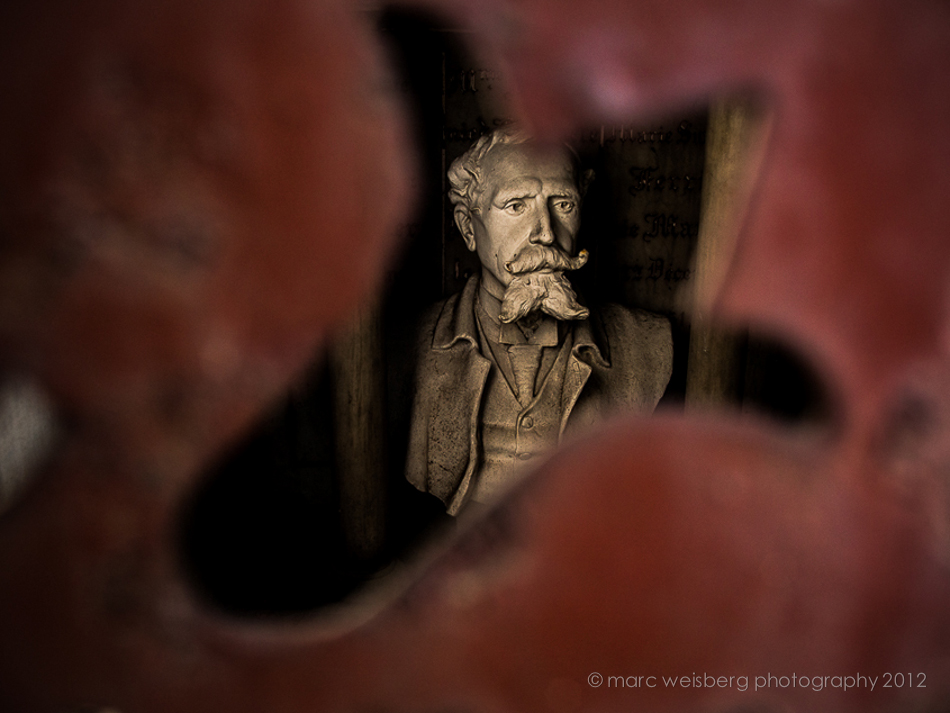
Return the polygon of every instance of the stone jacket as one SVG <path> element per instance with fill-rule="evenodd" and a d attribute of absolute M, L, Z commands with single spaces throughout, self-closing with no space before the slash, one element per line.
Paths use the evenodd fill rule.
<path fill-rule="evenodd" d="M 406 477 L 417 489 L 432 493 L 445 502 L 449 513 L 455 515 L 465 503 L 478 467 L 480 412 L 487 378 L 494 363 L 482 355 L 474 309 L 480 279 L 474 275 L 462 291 L 438 304 L 425 315 L 420 328 L 414 401 L 411 418 Z M 651 412 L 663 394 L 672 370 L 672 344 L 670 324 L 664 317 L 641 310 L 633 310 L 617 305 L 608 305 L 586 320 L 573 322 L 574 342 L 564 378 L 559 438 L 570 424 L 571 432 L 590 427 L 609 412 L 625 408 Z"/>

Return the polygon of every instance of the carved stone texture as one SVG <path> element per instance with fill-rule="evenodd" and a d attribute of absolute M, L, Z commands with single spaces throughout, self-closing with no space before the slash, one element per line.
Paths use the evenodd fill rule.
<path fill-rule="evenodd" d="M 377 203 L 403 186 L 363 101 L 366 37 L 327 3 L 88 4 L 6 3 L 0 24 L 4 106 L 0 136 L 3 254 L 1 331 L 5 358 L 46 387 L 73 427 L 53 467 L 0 523 L 0 708 L 17 711 L 106 707 L 127 711 L 571 711 L 756 709 L 849 711 L 944 709 L 949 696 L 947 518 L 931 497 L 946 492 L 947 387 L 950 151 L 950 11 L 942 2 L 881 0 L 741 2 L 737 0 L 431 0 L 428 6 L 456 16 L 485 54 L 496 54 L 518 98 L 517 115 L 543 136 L 567 135 L 585 123 L 627 122 L 736 88 L 758 87 L 777 109 L 777 119 L 718 313 L 774 329 L 816 362 L 837 401 L 837 419 L 826 433 L 789 435 L 774 426 L 695 418 L 624 421 L 562 455 L 448 547 L 407 590 L 291 627 L 225 620 L 206 611 L 181 578 L 174 552 L 174 516 L 200 462 L 276 390 L 371 271 L 394 215 Z M 165 135 L 192 142 L 201 133 L 148 117 L 176 74 L 215 77 L 197 86 L 230 88 L 227 116 L 237 116 L 240 170 L 192 174 L 163 147 L 138 158 Z M 146 231 L 159 190 L 133 190 L 141 167 L 150 176 L 174 169 L 172 206 L 186 206 L 186 231 Z M 704 675 L 749 676 L 751 685 L 626 687 L 628 679 Z M 91 68 L 116 53 L 162 70 L 115 83 Z M 780 684 L 793 674 L 828 681 L 823 690 Z M 101 211 L 113 174 L 128 195 Z M 222 104 L 212 101 L 168 100 L 185 113 Z M 841 675 L 878 677 L 845 692 Z M 74 150 L 88 144 L 108 147 L 105 159 Z"/>
<path fill-rule="evenodd" d="M 672 371 L 672 344 L 669 322 L 662 316 L 613 304 L 593 312 L 579 302 L 566 274 L 584 266 L 589 255 L 585 249 L 574 255 L 587 172 L 582 175 L 566 149 L 540 146 L 510 127 L 484 135 L 450 166 L 448 174 L 455 221 L 467 248 L 477 254 L 482 267 L 462 291 L 432 308 L 419 329 L 418 367 L 406 472 L 411 484 L 442 499 L 451 515 L 457 515 L 469 502 L 485 505 L 493 503 L 525 473 L 530 461 L 549 454 L 567 434 L 582 433 L 622 408 L 651 412 L 662 396 Z"/>

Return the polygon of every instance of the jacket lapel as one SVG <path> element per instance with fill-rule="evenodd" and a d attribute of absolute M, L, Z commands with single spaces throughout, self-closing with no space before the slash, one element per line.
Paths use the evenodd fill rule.
<path fill-rule="evenodd" d="M 563 434 L 571 414 L 594 368 L 601 370 L 610 370 L 608 358 L 609 352 L 605 337 L 599 329 L 597 335 L 600 338 L 595 340 L 590 320 L 583 320 L 573 324 L 573 341 L 563 383 L 559 436 Z"/>
<path fill-rule="evenodd" d="M 478 461 L 478 422 L 482 397 L 491 362 L 480 354 L 474 314 L 474 300 L 479 280 L 472 278 L 460 294 L 449 299 L 428 331 L 430 341 L 423 348 L 422 364 L 418 373 L 415 405 L 412 421 L 408 478 L 413 484 L 437 496 L 445 502 L 451 514 L 456 514 L 465 502 Z"/>

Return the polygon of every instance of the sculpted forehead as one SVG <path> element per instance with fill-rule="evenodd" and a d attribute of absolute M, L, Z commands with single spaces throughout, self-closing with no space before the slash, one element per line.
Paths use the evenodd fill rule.
<path fill-rule="evenodd" d="M 483 196 L 489 200 L 499 191 L 529 183 L 541 183 L 550 188 L 577 190 L 573 164 L 566 151 L 556 150 L 543 150 L 529 144 L 502 144 L 494 147 L 485 157 L 482 164 L 482 180 Z"/>

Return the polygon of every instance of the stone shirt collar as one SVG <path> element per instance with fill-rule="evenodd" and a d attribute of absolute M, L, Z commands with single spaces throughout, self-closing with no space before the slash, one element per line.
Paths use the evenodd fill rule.
<path fill-rule="evenodd" d="M 545 347 L 557 347 L 562 340 L 564 329 L 558 321 L 547 315 L 542 316 L 534 332 L 529 335 L 516 324 L 505 324 L 500 322 L 501 301 L 490 293 L 482 286 L 477 293 L 476 300 L 480 326 L 484 330 L 486 338 L 497 344 L 508 345 L 530 344 Z"/>
<path fill-rule="evenodd" d="M 475 313 L 476 301 L 480 286 L 479 275 L 472 275 L 460 293 L 446 303 L 436 322 L 433 337 L 433 347 L 439 349 L 449 349 L 461 340 L 467 341 L 476 350 L 480 350 L 480 337 Z M 609 350 L 603 330 L 597 330 L 602 346 L 595 339 L 590 319 L 570 321 L 574 334 L 573 354 L 586 361 L 591 360 L 603 368 L 609 368 Z"/>

